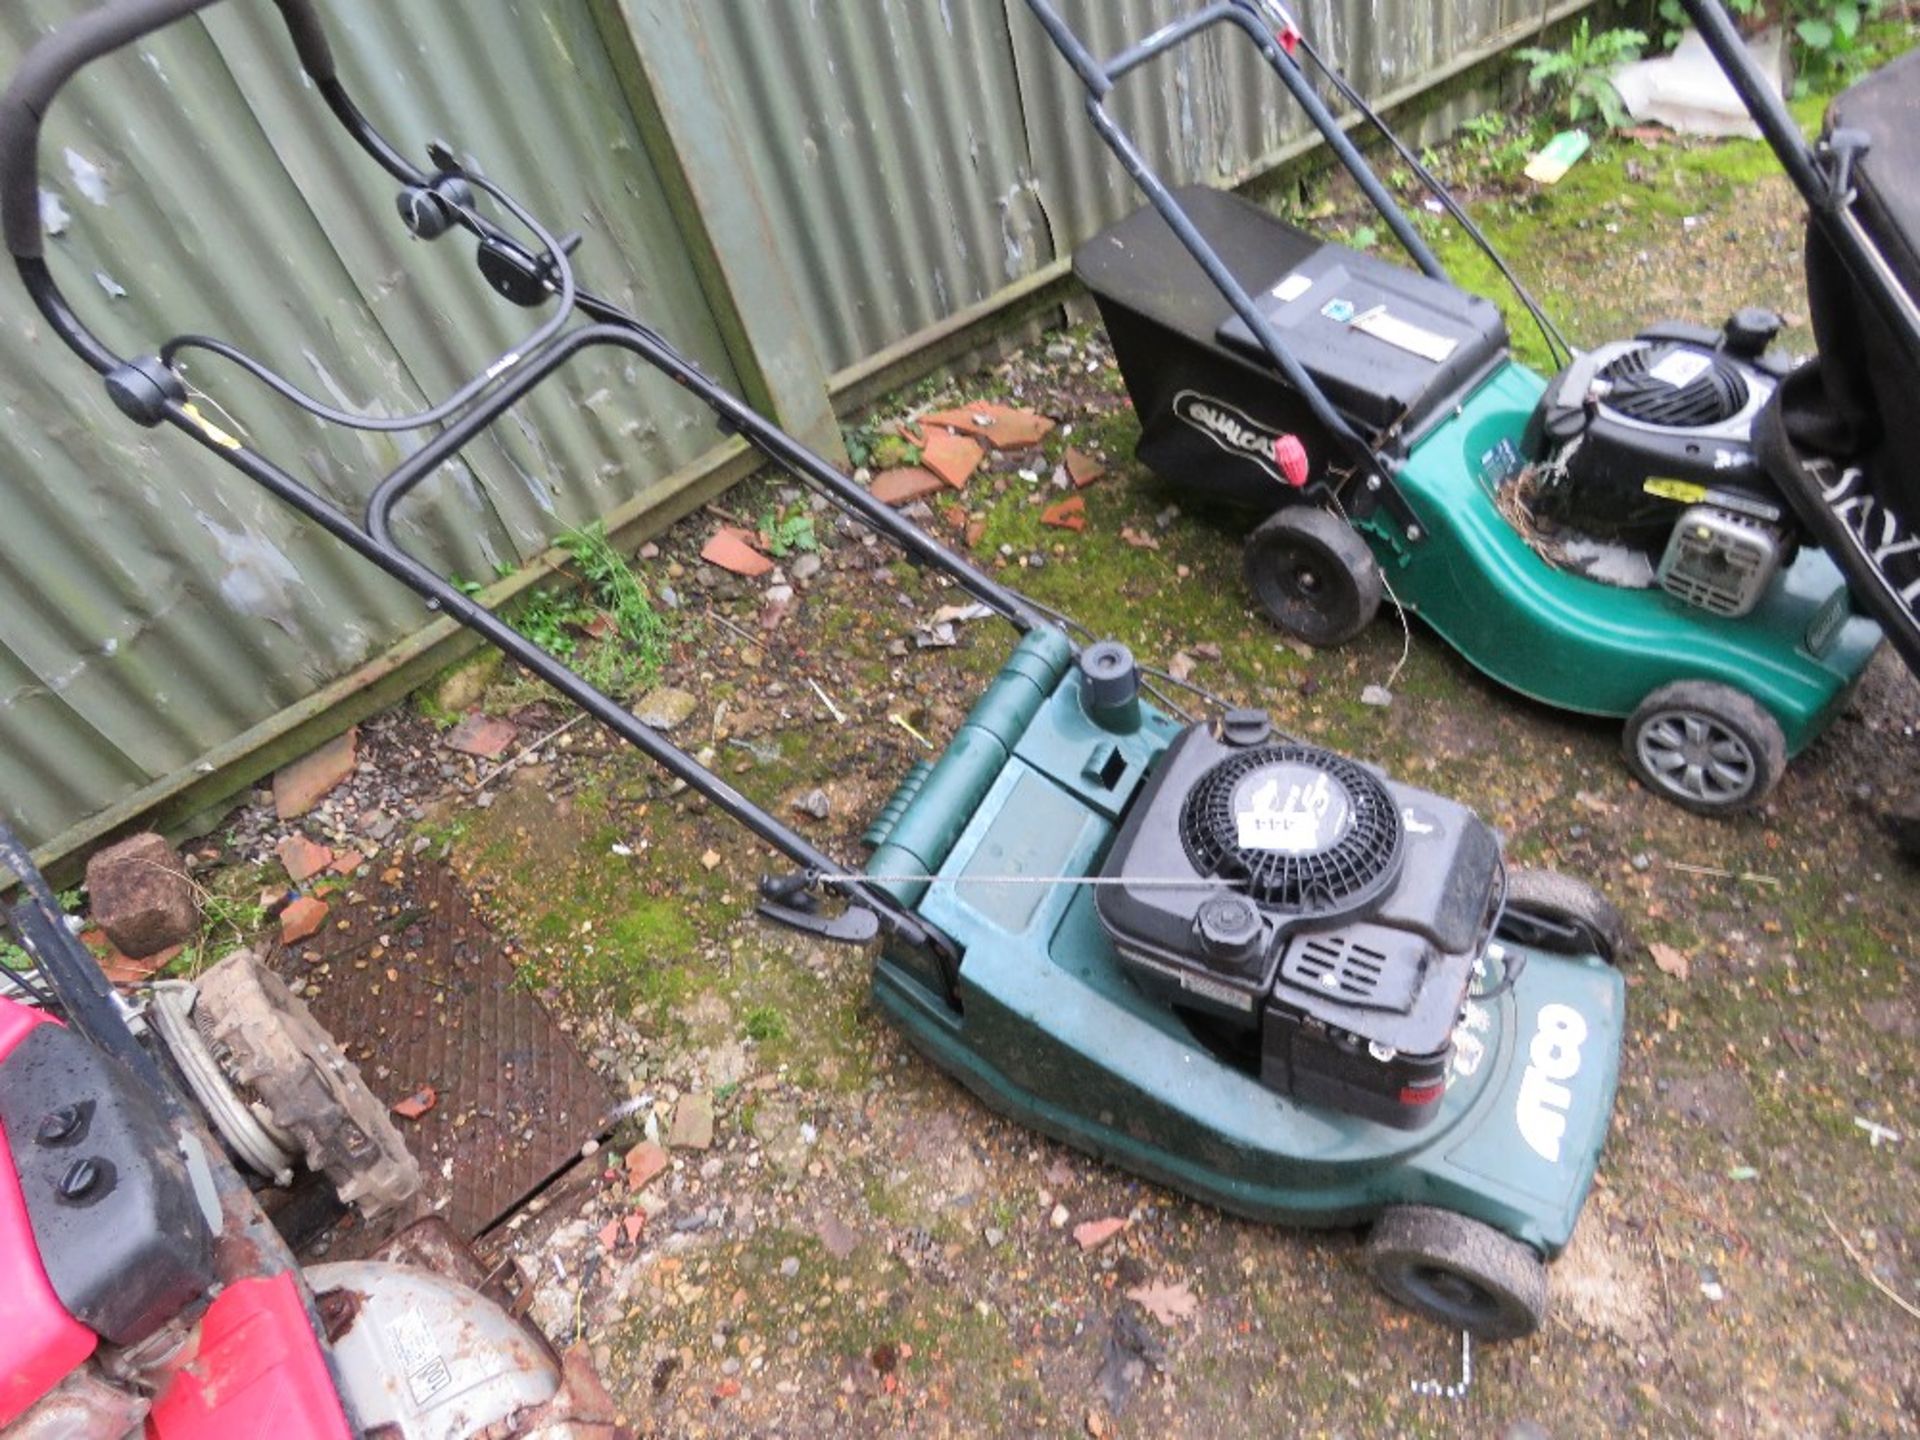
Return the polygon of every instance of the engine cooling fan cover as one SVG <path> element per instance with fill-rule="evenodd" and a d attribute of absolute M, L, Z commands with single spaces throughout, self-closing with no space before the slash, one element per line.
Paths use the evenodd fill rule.
<path fill-rule="evenodd" d="M 1696 347 L 1677 345 L 1634 344 L 1600 369 L 1598 378 L 1606 385 L 1602 404 L 1636 421 L 1666 428 L 1698 428 L 1723 424 L 1741 414 L 1752 392 L 1740 366 L 1727 357 Z"/>
<path fill-rule="evenodd" d="M 1349 913 L 1365 907 L 1395 883 L 1403 858 L 1405 835 L 1401 812 L 1386 784 L 1366 768 L 1345 757 L 1302 744 L 1266 745 L 1234 754 L 1212 767 L 1190 790 L 1180 812 L 1180 838 L 1194 869 L 1202 875 L 1234 881 L 1255 904 L 1297 915 L 1325 916 Z"/>

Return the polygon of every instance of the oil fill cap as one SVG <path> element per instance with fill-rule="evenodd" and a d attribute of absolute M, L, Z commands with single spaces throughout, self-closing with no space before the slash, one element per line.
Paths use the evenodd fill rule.
<path fill-rule="evenodd" d="M 1239 747 L 1250 747 L 1264 744 L 1271 737 L 1273 729 L 1271 718 L 1266 711 L 1254 709 L 1235 709 L 1227 712 L 1222 720 L 1221 737 L 1226 743 Z"/>
<path fill-rule="evenodd" d="M 1235 894 L 1224 894 L 1209 899 L 1200 907 L 1195 919 L 1195 928 L 1204 951 L 1210 961 L 1232 968 L 1244 968 L 1257 957 L 1263 930 L 1259 909 L 1248 898 Z"/>
<path fill-rule="evenodd" d="M 1096 711 L 1111 710 L 1128 704 L 1137 698 L 1140 687 L 1138 666 L 1128 647 L 1113 641 L 1103 641 L 1088 647 L 1080 657 L 1079 664 L 1084 681 L 1087 704 Z"/>

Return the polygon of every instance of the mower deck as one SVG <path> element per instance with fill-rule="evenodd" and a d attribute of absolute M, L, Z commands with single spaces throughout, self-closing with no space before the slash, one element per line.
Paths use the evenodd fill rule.
<path fill-rule="evenodd" d="M 1625 994 L 1620 975 L 1600 960 L 1527 952 L 1516 985 L 1495 1000 L 1470 1002 L 1445 1100 L 1431 1124 L 1412 1132 L 1300 1105 L 1262 1087 L 1253 1075 L 1211 1054 L 1177 1014 L 1149 1000 L 1123 972 L 1086 886 L 969 882 L 969 877 L 1096 875 L 1125 807 L 1180 727 L 1143 706 L 1138 729 L 1118 735 L 1094 722 L 1082 702 L 1082 679 L 1057 635 L 1028 636 L 935 770 L 912 777 L 872 837 L 881 842 L 868 871 L 963 946 L 959 1013 L 947 1003 L 940 976 L 914 954 L 890 945 L 874 972 L 875 998 L 917 1048 L 997 1111 L 1119 1166 L 1250 1219 L 1310 1226 L 1354 1224 L 1398 1203 L 1434 1206 L 1476 1218 L 1552 1256 L 1567 1243 L 1605 1140 L 1618 1072 Z M 937 873 L 932 885 L 887 878 Z"/>
<path fill-rule="evenodd" d="M 1416 446 L 1397 478 L 1426 535 L 1419 544 L 1406 544 L 1381 513 L 1361 525 L 1400 599 L 1476 667 L 1503 685 L 1555 707 L 1605 717 L 1626 717 L 1650 693 L 1674 681 L 1708 678 L 1749 694 L 1780 722 L 1789 755 L 1797 755 L 1820 736 L 1870 662 L 1882 636 L 1876 623 L 1853 614 L 1845 578 L 1824 550 L 1808 549 L 1782 571 L 1752 614 L 1730 621 L 1683 605 L 1660 588 L 1630 589 L 1601 583 L 1555 566 L 1534 550 L 1495 505 L 1492 492 L 1516 463 L 1522 436 L 1546 386 L 1539 375 L 1510 362 L 1488 379 L 1451 418 Z"/>

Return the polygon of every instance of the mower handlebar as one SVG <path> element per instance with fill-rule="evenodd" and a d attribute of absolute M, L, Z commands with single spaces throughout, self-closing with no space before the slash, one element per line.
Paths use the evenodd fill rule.
<path fill-rule="evenodd" d="M 109 0 L 43 37 L 25 55 L 0 102 L 0 226 L 9 250 L 17 260 L 39 260 L 44 249 L 38 186 L 38 152 L 42 122 L 58 93 L 75 74 L 92 62 L 211 5 L 218 0 Z M 327 36 L 309 0 L 275 0 L 303 65 L 317 84 L 334 79 L 335 66 Z"/>

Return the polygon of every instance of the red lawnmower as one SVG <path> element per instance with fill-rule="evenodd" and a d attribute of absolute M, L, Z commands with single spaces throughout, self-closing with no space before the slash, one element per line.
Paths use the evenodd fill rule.
<path fill-rule="evenodd" d="M 0 1322 L 8 1347 L 0 1368 L 0 1431 L 10 1440 L 235 1440 L 272 1435 L 275 1440 L 612 1440 L 623 1433 L 591 1368 L 577 1355 L 562 1356 L 488 1294 L 476 1261 L 440 1219 L 411 1220 L 421 1176 L 380 1103 L 295 996 L 249 953 L 229 957 L 192 984 L 157 986 L 136 1009 L 109 987 L 15 835 L 0 822 L 0 866 L 23 879 L 26 897 L 4 918 L 30 965 L 0 969 Z M 370 1259 L 301 1267 L 241 1168 L 315 1171 L 368 1222 L 397 1232 Z"/>

